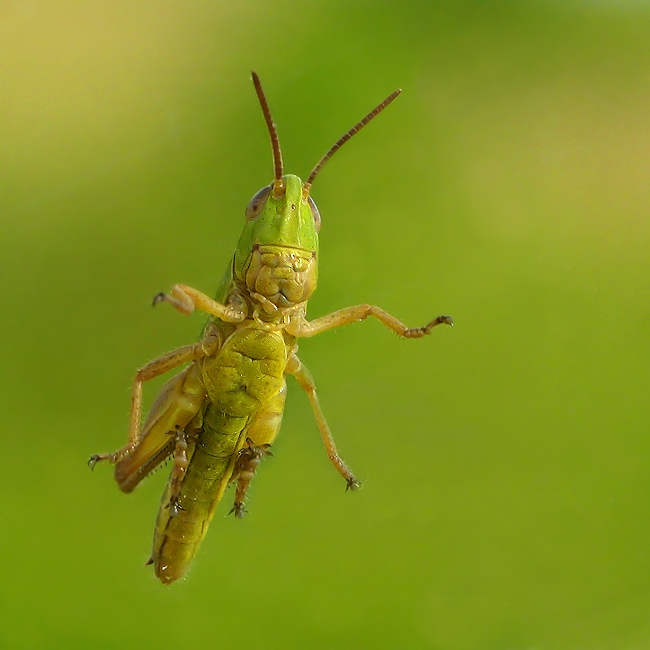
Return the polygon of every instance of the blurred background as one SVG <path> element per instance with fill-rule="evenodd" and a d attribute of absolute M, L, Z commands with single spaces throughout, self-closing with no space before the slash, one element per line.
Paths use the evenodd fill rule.
<path fill-rule="evenodd" d="M 428 2 L 42 2 L 5 0 L 0 7 L 0 265 L 3 449 L 0 512 L 0 647 L 13 648 L 223 647 L 242 644 L 258 648 L 614 649 L 650 647 L 650 448 L 648 436 L 650 337 L 650 101 L 650 6 L 635 1 Z M 304 177 L 332 143 L 395 87 L 404 88 L 398 101 L 329 162 L 312 190 L 322 215 L 320 285 L 309 306 L 312 318 L 358 302 L 375 302 L 414 327 L 443 312 L 455 316 L 455 328 L 438 328 L 424 341 L 402 341 L 376 322 L 366 322 L 302 342 L 301 356 L 312 372 L 341 453 L 365 485 L 350 495 L 325 456 L 307 398 L 292 379 L 282 433 L 251 487 L 247 519 L 226 518 L 233 494 L 227 494 L 186 581 L 162 587 L 145 566 L 166 471 L 158 472 L 127 497 L 118 491 L 108 466 L 85 467 L 89 454 L 116 449 L 126 441 L 130 385 L 136 368 L 158 354 L 196 340 L 203 318 L 150 307 L 151 296 L 181 281 L 212 294 L 234 250 L 248 199 L 273 176 L 269 140 L 249 75 L 254 67 L 263 81 L 281 137 L 287 171 Z M 162 383 L 147 386 L 148 404 Z"/>

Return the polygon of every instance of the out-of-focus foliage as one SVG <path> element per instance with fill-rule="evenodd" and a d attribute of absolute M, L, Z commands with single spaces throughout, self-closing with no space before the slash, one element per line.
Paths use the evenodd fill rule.
<path fill-rule="evenodd" d="M 192 2 L 42 2 L 13 0 L 0 9 L 0 268 L 3 450 L 1 516 L 0 647 L 202 647 L 319 648 L 637 648 L 650 643 L 650 450 L 648 439 L 650 324 L 650 104 L 649 14 L 642 3 L 622 2 Z M 454 330 L 439 328 L 425 341 L 401 341 L 373 321 L 303 342 L 300 352 L 317 380 L 324 408 L 344 457 L 365 482 L 365 490 L 350 495 L 326 459 L 305 395 L 292 382 L 282 434 L 251 488 L 250 515 L 242 522 L 226 518 L 230 497 L 218 513 L 187 581 L 164 589 L 144 565 L 166 471 L 159 472 L 128 497 L 119 493 L 105 465 L 90 473 L 84 463 L 93 452 L 114 450 L 126 440 L 130 382 L 137 367 L 156 355 L 195 339 L 202 319 L 148 306 L 151 295 L 180 281 L 212 293 L 233 251 L 249 197 L 272 177 L 268 138 L 249 78 L 251 67 L 260 72 L 279 130 L 288 171 L 304 176 L 333 141 L 396 86 L 405 89 L 399 100 L 329 163 L 312 190 L 323 217 L 320 286 L 309 308 L 312 317 L 358 302 L 375 302 L 415 326 L 442 312 L 455 316 Z"/>

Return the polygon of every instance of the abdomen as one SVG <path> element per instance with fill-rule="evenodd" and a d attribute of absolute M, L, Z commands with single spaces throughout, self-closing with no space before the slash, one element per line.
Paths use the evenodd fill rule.
<path fill-rule="evenodd" d="M 180 508 L 177 515 L 170 518 L 170 509 L 165 507 L 169 500 L 169 483 L 164 495 L 156 526 L 152 556 L 156 573 L 163 583 L 170 583 L 184 575 L 205 534 L 216 507 L 228 484 L 239 452 L 246 442 L 247 432 L 256 414 L 278 395 L 283 388 L 287 353 L 282 335 L 250 327 L 237 330 L 227 339 L 217 356 L 204 360 L 202 370 L 202 381 L 208 394 L 208 405 L 203 415 L 203 424 L 191 454 L 190 462 L 182 484 L 179 499 Z"/>

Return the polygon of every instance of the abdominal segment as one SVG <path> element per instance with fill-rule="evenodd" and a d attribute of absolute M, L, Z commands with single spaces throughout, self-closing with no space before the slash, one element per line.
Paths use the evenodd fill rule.
<path fill-rule="evenodd" d="M 171 484 L 167 487 L 159 513 L 154 537 L 153 560 L 156 574 L 163 583 L 170 583 L 184 575 L 204 536 L 217 503 L 221 498 L 232 474 L 238 453 L 245 442 L 244 432 L 248 418 L 230 416 L 210 406 L 205 413 L 203 427 L 193 448 L 189 465 L 183 481 L 175 510 L 175 517 L 167 505 L 169 501 Z"/>
<path fill-rule="evenodd" d="M 201 427 L 188 449 L 189 465 L 182 481 L 175 508 L 170 508 L 171 482 L 167 486 L 157 520 L 152 557 L 156 574 L 163 583 L 171 583 L 185 574 L 205 534 L 216 507 L 233 474 L 239 453 L 247 443 L 249 432 L 261 442 L 269 442 L 274 438 L 281 421 L 281 408 L 284 402 L 284 377 L 286 351 L 281 335 L 250 328 L 235 331 L 217 355 L 203 361 L 201 379 L 208 395 L 207 408 L 203 411 Z"/>

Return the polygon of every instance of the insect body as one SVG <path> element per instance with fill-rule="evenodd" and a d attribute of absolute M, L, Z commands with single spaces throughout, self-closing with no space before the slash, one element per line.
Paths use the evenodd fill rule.
<path fill-rule="evenodd" d="M 397 97 L 399 90 L 393 93 L 339 140 L 316 165 L 305 183 L 294 175 L 283 175 L 282 150 L 258 76 L 253 72 L 253 80 L 272 140 L 275 180 L 252 198 L 245 212 L 246 221 L 234 256 L 214 299 L 186 285 L 175 285 L 170 294 L 157 294 L 153 303 L 166 302 L 185 315 L 199 309 L 210 316 L 200 341 L 161 356 L 138 370 L 133 386 L 128 444 L 114 453 L 93 455 L 88 464 L 106 459 L 115 465 L 115 478 L 122 491 L 128 492 L 167 458 L 173 456 L 173 466 L 157 518 L 151 560 L 157 576 L 165 584 L 184 576 L 205 534 L 216 507 L 229 483 L 237 483 L 233 511 L 238 518 L 244 515 L 244 496 L 256 469 L 279 432 L 284 407 L 287 375 L 294 375 L 308 395 L 330 460 L 352 490 L 360 485 L 339 455 L 319 404 L 313 379 L 297 355 L 297 340 L 373 316 L 404 338 L 421 338 L 439 323 L 453 324 L 449 316 L 440 316 L 422 327 L 410 329 L 388 313 L 373 305 L 360 305 L 343 309 L 312 321 L 306 319 L 307 302 L 317 285 L 319 212 L 309 193 L 316 174 L 331 155 Z M 186 363 L 187 367 L 167 382 L 156 399 L 141 430 L 142 383 Z"/>

